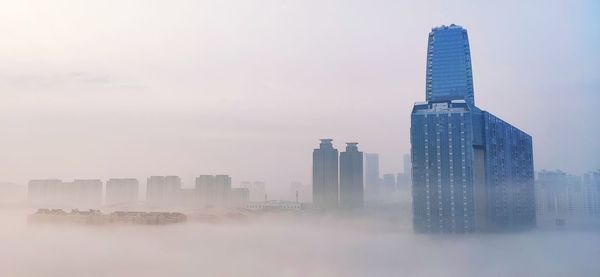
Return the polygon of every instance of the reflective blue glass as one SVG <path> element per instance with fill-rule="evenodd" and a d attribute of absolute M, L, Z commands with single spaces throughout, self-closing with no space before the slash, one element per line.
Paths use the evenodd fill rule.
<path fill-rule="evenodd" d="M 536 225 L 534 192 L 532 139 L 529 135 L 474 105 L 471 65 L 467 31 L 459 26 L 451 25 L 434 28 L 429 35 L 426 90 L 427 102 L 415 104 L 411 115 L 411 147 L 413 194 L 413 225 L 416 232 L 453 233 L 465 233 L 479 231 L 494 231 L 532 228 Z"/>
<path fill-rule="evenodd" d="M 474 105 L 474 96 L 472 70 L 470 52 L 467 31 L 459 26 L 452 24 L 453 25 L 433 28 L 429 35 L 427 57 L 426 82 L 426 97 L 427 101 L 436 101 L 465 100 L 468 104 Z"/>

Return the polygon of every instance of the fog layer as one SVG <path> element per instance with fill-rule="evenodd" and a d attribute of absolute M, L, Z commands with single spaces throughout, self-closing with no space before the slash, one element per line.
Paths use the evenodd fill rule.
<path fill-rule="evenodd" d="M 27 225 L 24 211 L 1 211 L 0 216 L 3 226 L 0 236 L 0 276 L 271 276 L 597 276 L 600 271 L 600 233 L 580 233 L 540 232 L 500 235 L 441 237 L 413 235 L 409 228 L 397 227 L 410 225 L 405 222 L 391 222 L 380 219 L 361 219 L 306 217 L 289 219 L 262 217 L 247 221 L 213 224 L 188 223 L 179 225 L 155 227 L 123 226 L 98 227 L 71 225 Z"/>

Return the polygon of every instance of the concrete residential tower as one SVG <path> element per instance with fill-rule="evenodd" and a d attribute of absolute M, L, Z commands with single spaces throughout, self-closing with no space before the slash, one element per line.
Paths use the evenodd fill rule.
<path fill-rule="evenodd" d="M 363 181 L 363 153 L 358 150 L 357 143 L 347 143 L 346 150 L 340 154 L 340 207 L 345 208 L 362 208 L 364 200 Z"/>
<path fill-rule="evenodd" d="M 326 209 L 337 208 L 339 204 L 338 199 L 339 188 L 338 187 L 338 150 L 333 147 L 332 143 L 332 139 L 322 139 L 319 148 L 313 150 L 313 202 L 316 207 Z"/>

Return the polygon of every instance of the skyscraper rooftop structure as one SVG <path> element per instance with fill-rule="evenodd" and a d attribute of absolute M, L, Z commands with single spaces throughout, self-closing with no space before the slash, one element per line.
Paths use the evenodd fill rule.
<path fill-rule="evenodd" d="M 426 102 L 415 103 L 411 116 L 411 150 L 413 194 L 413 220 L 415 232 L 467 233 L 471 232 L 529 228 L 535 226 L 535 210 L 532 137 L 488 112 L 475 107 L 470 52 L 467 31 L 462 27 L 453 25 L 433 28 L 429 36 L 427 55 L 426 90 Z"/>
<path fill-rule="evenodd" d="M 466 30 L 460 26 L 452 24 L 448 26 L 442 26 L 433 28 L 429 34 L 427 54 L 426 77 L 426 101 L 434 101 L 464 100 L 470 105 L 474 106 L 474 93 L 472 71 L 469 42 Z"/>

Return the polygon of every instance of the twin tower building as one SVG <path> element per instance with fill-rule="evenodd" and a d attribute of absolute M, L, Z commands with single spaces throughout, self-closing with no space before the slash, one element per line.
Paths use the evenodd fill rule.
<path fill-rule="evenodd" d="M 338 155 L 338 150 L 333 147 L 332 143 L 332 139 L 321 139 L 320 147 L 313 150 L 313 202 L 315 207 L 325 209 L 333 209 L 337 208 L 352 209 L 363 207 L 364 196 L 363 177 L 363 153 L 358 150 L 357 143 L 347 143 L 346 151 Z"/>

